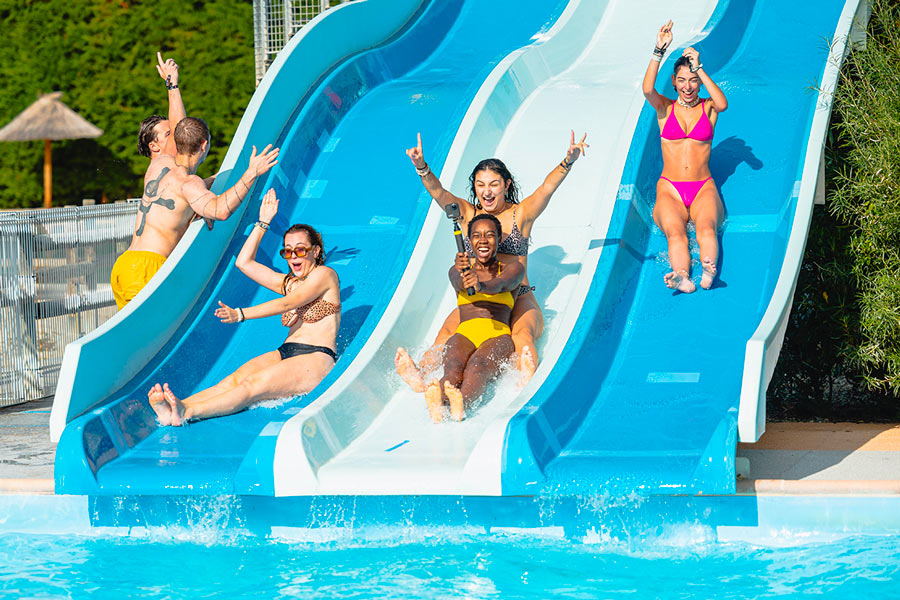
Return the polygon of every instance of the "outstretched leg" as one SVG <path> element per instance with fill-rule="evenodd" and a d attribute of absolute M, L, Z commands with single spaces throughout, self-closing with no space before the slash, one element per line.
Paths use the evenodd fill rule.
<path fill-rule="evenodd" d="M 687 233 L 688 211 L 674 187 L 670 182 L 660 179 L 657 184 L 657 198 L 653 213 L 654 221 L 665 235 L 667 240 L 669 261 L 672 271 L 664 276 L 664 282 L 667 287 L 686 293 L 695 292 L 695 287 L 690 277 L 690 253 Z"/>
<path fill-rule="evenodd" d="M 515 349 L 511 336 L 503 335 L 486 341 L 470 356 L 466 364 L 462 382 L 458 387 L 460 393 L 462 406 L 457 415 L 453 411 L 453 401 L 451 397 L 451 413 L 457 420 L 461 420 L 471 403 L 482 396 L 487 385 L 499 375 L 502 365 L 513 353 Z"/>
<path fill-rule="evenodd" d="M 197 394 L 182 401 L 173 393 L 168 384 L 164 385 L 164 391 L 173 413 L 173 425 L 179 425 L 188 420 L 207 418 L 235 413 L 258 401 L 307 394 L 324 378 L 334 365 L 334 360 L 329 356 L 319 352 L 285 359 L 244 377 L 238 385 L 220 394 L 210 397 Z"/>
<path fill-rule="evenodd" d="M 690 207 L 690 215 L 695 224 L 697 241 L 700 249 L 700 254 L 703 271 L 700 285 L 705 289 L 710 289 L 717 274 L 716 267 L 719 255 L 718 230 L 722 223 L 724 216 L 724 209 L 714 184 L 711 180 L 703 187 Z"/>
<path fill-rule="evenodd" d="M 421 372 L 413 360 L 405 349 L 401 347 L 397 349 L 395 357 L 395 367 L 402 380 L 415 392 L 420 393 L 425 392 L 425 386 Z"/>
<path fill-rule="evenodd" d="M 544 323 L 542 312 L 533 293 L 530 292 L 517 297 L 511 317 L 511 333 L 518 359 L 516 365 L 520 373 L 519 388 L 524 387 L 534 374 L 538 361 L 538 357 L 535 342 L 542 335 Z"/>

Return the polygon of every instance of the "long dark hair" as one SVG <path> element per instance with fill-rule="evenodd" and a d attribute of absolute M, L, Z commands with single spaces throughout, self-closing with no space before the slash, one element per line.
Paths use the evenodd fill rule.
<path fill-rule="evenodd" d="M 324 264 L 326 257 L 322 238 L 319 232 L 311 226 L 306 224 L 294 224 L 285 231 L 283 238 L 283 246 L 287 235 L 296 232 L 302 232 L 306 233 L 314 247 L 317 246 L 320 248 L 320 252 L 316 259 L 316 264 L 320 265 Z"/>
<path fill-rule="evenodd" d="M 500 175 L 503 180 L 509 182 L 506 194 L 505 201 L 514 204 L 519 204 L 519 187 L 512 174 L 506 166 L 500 159 L 494 158 L 489 158 L 481 161 L 477 164 L 471 173 L 469 178 L 470 188 L 470 201 L 476 208 L 480 208 L 475 191 L 475 177 L 478 172 L 486 170 L 492 171 Z"/>

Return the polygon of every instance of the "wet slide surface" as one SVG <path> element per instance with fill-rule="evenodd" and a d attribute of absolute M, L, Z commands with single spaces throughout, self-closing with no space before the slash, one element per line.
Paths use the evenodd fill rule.
<path fill-rule="evenodd" d="M 612 490 L 672 493 L 733 493 L 737 411 L 745 347 L 768 305 L 785 256 L 786 239 L 792 223 L 816 98 L 810 87 L 821 78 L 829 55 L 826 41 L 832 37 L 845 2 L 820 2 L 813 11 L 805 3 L 731 2 L 719 13 L 712 33 L 697 46 L 706 69 L 726 94 L 730 106 L 717 123 L 710 167 L 727 211 L 717 283 L 713 289 L 684 296 L 664 287 L 662 279 L 667 270 L 666 239 L 650 219 L 661 163 L 655 111 L 645 107 L 636 131 L 607 237 L 596 242 L 615 251 L 604 253 L 571 340 L 546 383 L 509 427 L 506 463 L 524 466 L 504 472 L 504 493 L 562 493 Z M 668 78 L 676 52 L 662 66 L 657 90 L 674 98 Z M 699 284 L 698 250 L 693 245 L 694 279 Z"/>
<path fill-rule="evenodd" d="M 314 92 L 302 100 L 280 137 L 281 161 L 266 182 L 258 183 L 237 234 L 192 313 L 156 358 L 105 405 L 69 423 L 59 445 L 56 466 L 57 490 L 70 493 L 271 493 L 271 450 L 281 424 L 339 376 L 376 324 L 403 271 L 431 201 L 404 153 L 421 130 L 429 163 L 439 173 L 459 123 L 483 79 L 501 59 L 553 23 L 566 3 L 540 0 L 443 0 L 425 3 L 408 27 L 383 46 L 350 58 L 327 74 Z M 146 391 L 155 382 L 167 382 L 183 397 L 216 383 L 248 359 L 279 346 L 286 334 L 277 317 L 231 326 L 222 324 L 212 315 L 218 299 L 232 306 L 250 306 L 275 297 L 239 273 L 232 264 L 253 222 L 257 221 L 259 197 L 271 185 L 279 192 L 281 211 L 261 246 L 258 259 L 282 271 L 279 233 L 295 222 L 313 223 L 323 234 L 328 261 L 341 277 L 343 313 L 336 368 L 312 394 L 274 406 L 269 403 L 242 413 L 175 428 L 158 428 L 146 403 Z M 517 14 L 493 35 L 483 35 L 485 17 L 491 15 Z"/>

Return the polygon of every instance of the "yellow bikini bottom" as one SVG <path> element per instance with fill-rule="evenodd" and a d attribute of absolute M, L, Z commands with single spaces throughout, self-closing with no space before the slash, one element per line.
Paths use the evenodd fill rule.
<path fill-rule="evenodd" d="M 489 318 L 475 318 L 461 322 L 457 328 L 455 333 L 460 334 L 472 342 L 476 349 L 478 348 L 488 340 L 505 335 L 510 335 L 511 331 L 509 325 Z"/>

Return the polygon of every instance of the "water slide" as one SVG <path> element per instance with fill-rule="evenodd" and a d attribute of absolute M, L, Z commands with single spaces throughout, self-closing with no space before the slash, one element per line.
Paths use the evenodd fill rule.
<path fill-rule="evenodd" d="M 246 166 L 251 146 L 275 142 L 281 147 L 280 164 L 257 186 L 238 214 L 208 232 L 195 223 L 158 275 L 127 308 L 96 331 L 67 348 L 51 417 L 51 434 L 59 439 L 55 469 L 57 491 L 66 493 L 265 493 L 272 488 L 272 452 L 280 424 L 330 385 L 350 364 L 391 300 L 431 204 L 404 153 L 421 131 L 431 166 L 439 173 L 462 118 L 484 79 L 506 55 L 538 39 L 557 20 L 566 2 L 541 0 L 365 0 L 339 6 L 305 27 L 279 56 L 254 95 L 232 143 L 213 191 L 232 186 Z M 234 306 L 247 306 L 273 298 L 234 268 L 234 259 L 258 214 L 259 198 L 270 185 L 279 192 L 281 211 L 271 227 L 277 233 L 296 221 L 312 223 L 323 233 L 329 265 L 336 269 L 342 281 L 342 328 L 337 350 L 341 357 L 329 377 L 305 398 L 179 428 L 158 428 L 146 404 L 146 392 L 154 382 L 167 382 L 183 396 L 216 383 L 248 359 L 279 346 L 286 331 L 275 318 L 237 326 L 223 326 L 212 314 L 218 299 Z M 261 245 L 259 259 L 281 269 L 278 234 L 269 234 Z M 485 30 L 486 19 L 513 14 L 502 27 Z"/>
<path fill-rule="evenodd" d="M 276 134 L 287 158 L 269 181 L 295 206 L 278 226 L 299 219 L 321 224 L 332 263 L 342 277 L 345 315 L 338 366 L 319 388 L 303 399 L 175 429 L 156 427 L 142 399 L 151 382 L 165 379 L 189 392 L 209 385 L 282 334 L 276 322 L 226 329 L 209 316 L 217 298 L 243 305 L 269 299 L 233 271 L 233 260 L 265 186 L 259 185 L 239 224 L 207 234 L 197 227 L 136 304 L 70 352 L 54 407 L 54 431 L 62 433 L 56 463 L 57 491 L 71 493 L 452 494 L 486 495 L 584 491 L 594 486 L 622 485 L 661 492 L 731 492 L 740 398 L 741 438 L 753 442 L 764 426 L 764 390 L 777 354 L 809 221 L 829 106 L 808 87 L 828 76 L 826 43 L 848 29 L 857 3 L 825 2 L 815 11 L 763 2 L 710 1 L 675 7 L 661 2 L 514 2 L 507 8 L 475 0 L 398 5 L 367 0 L 330 13 L 283 53 L 251 103 L 225 164 L 240 172 L 249 144 Z M 425 348 L 453 303 L 444 278 L 454 251 L 447 224 L 425 194 L 400 151 L 420 129 L 429 163 L 449 189 L 465 197 L 468 169 L 480 158 L 497 154 L 510 165 L 527 194 L 559 160 L 571 128 L 588 131 L 592 149 L 576 166 L 535 227 L 528 271 L 546 316 L 539 372 L 523 391 L 502 379 L 491 398 L 463 423 L 430 424 L 421 397 L 405 390 L 391 370 L 395 347 Z M 676 44 L 694 43 L 731 102 L 717 129 L 711 166 L 728 210 L 718 287 L 711 291 L 676 297 L 662 285 L 664 240 L 649 218 L 659 169 L 656 123 L 639 90 L 654 31 L 668 17 L 676 22 Z M 336 34 L 351 47 L 298 85 L 289 65 L 317 41 Z M 471 31 L 483 31 L 483 13 L 515 10 L 515 27 L 472 39 Z M 361 17 L 380 21 L 380 38 L 359 39 L 344 30 Z M 145 341 L 147 323 L 168 324 L 165 332 L 125 352 L 128 336 Z M 390 193 L 389 202 L 360 197 L 357 181 L 377 181 L 370 194 Z M 84 365 L 101 358 L 115 364 L 108 374 Z M 271 238 L 261 254 L 273 260 L 278 245 Z"/>

